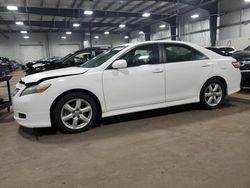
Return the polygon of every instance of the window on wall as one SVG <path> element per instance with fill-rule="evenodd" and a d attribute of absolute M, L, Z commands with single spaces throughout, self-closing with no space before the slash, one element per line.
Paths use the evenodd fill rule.
<path fill-rule="evenodd" d="M 188 46 L 183 45 L 179 44 L 165 44 L 165 50 L 167 61 L 168 62 L 170 63 L 175 62 L 181 62 L 190 61 L 201 60 L 208 59 L 205 55 L 198 51 Z"/>
<path fill-rule="evenodd" d="M 127 62 L 128 63 L 128 67 L 132 67 L 144 65 L 151 64 L 159 64 L 159 54 L 158 45 L 156 44 L 151 44 L 149 45 L 144 45 L 136 48 L 126 54 L 122 57 L 119 59 L 125 59 Z"/>

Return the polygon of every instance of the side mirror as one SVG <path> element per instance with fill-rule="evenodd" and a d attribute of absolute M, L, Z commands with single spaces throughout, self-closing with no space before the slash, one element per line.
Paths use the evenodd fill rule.
<path fill-rule="evenodd" d="M 123 59 L 119 59 L 121 60 L 116 60 L 114 63 L 113 61 L 112 68 L 117 69 L 122 69 L 127 68 L 127 61 Z"/>

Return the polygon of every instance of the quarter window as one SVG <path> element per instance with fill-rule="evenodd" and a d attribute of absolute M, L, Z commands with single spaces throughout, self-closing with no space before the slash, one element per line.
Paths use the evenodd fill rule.
<path fill-rule="evenodd" d="M 132 67 L 144 65 L 151 64 L 159 64 L 159 52 L 157 43 L 152 45 L 144 45 L 136 48 L 132 50 L 120 58 L 120 59 L 124 59 L 127 61 L 128 65 L 128 67 Z"/>
<path fill-rule="evenodd" d="M 208 58 L 200 52 L 188 46 L 176 44 L 166 44 L 164 48 L 165 48 L 166 58 L 167 58 L 167 62 L 171 63 L 174 62 L 181 62 L 188 61 L 203 60 Z"/>

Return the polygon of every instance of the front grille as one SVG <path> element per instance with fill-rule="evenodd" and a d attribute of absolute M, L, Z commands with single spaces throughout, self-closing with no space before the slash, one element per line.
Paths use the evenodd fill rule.
<path fill-rule="evenodd" d="M 241 68 L 239 69 L 244 70 L 250 70 L 250 60 L 246 60 L 248 61 L 239 61 Z"/>

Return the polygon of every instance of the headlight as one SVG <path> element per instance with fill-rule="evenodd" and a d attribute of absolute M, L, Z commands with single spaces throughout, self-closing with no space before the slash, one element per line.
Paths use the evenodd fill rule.
<path fill-rule="evenodd" d="M 52 84 L 45 84 L 41 85 L 38 85 L 30 87 L 29 87 L 25 89 L 24 90 L 21 95 L 22 96 L 32 94 L 38 93 L 42 93 L 48 89 L 51 85 Z"/>

